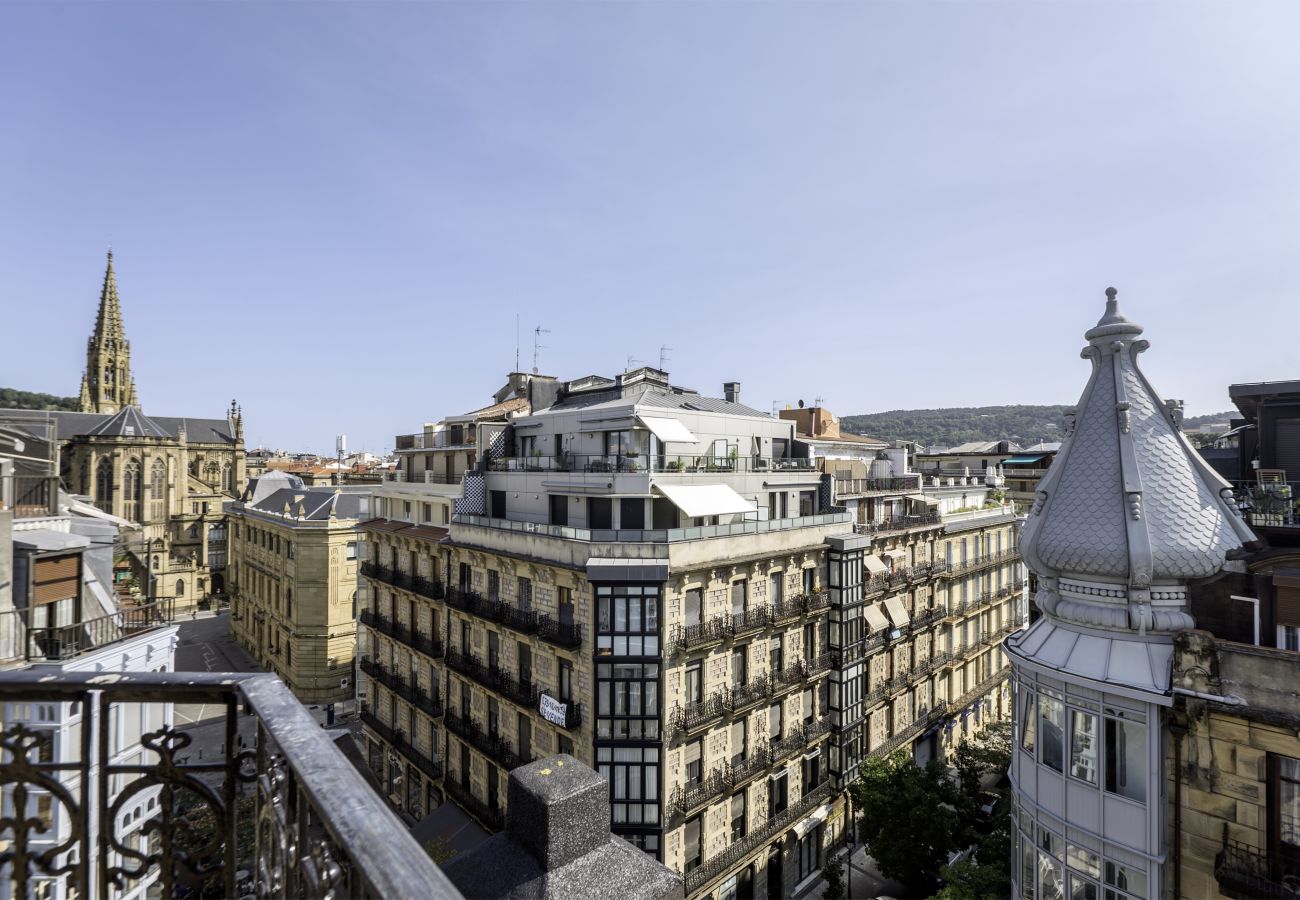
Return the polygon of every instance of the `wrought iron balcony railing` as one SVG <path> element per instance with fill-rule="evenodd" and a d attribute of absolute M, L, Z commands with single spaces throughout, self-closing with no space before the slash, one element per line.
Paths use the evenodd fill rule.
<path fill-rule="evenodd" d="M 366 561 L 361 564 L 361 574 L 366 577 L 398 588 L 416 593 L 429 599 L 443 600 L 446 591 L 442 582 L 402 571 L 393 567 L 370 561 Z"/>
<path fill-rule="evenodd" d="M 443 777 L 443 766 L 442 761 L 428 754 L 413 744 L 402 730 L 394 728 L 379 720 L 367 706 L 363 705 L 360 711 L 360 718 L 363 724 L 383 739 L 424 773 L 428 777 L 435 780 Z"/>
<path fill-rule="evenodd" d="M 1021 557 L 1018 549 L 1010 549 L 962 561 L 949 563 L 946 574 L 950 576 L 958 576 L 989 567 L 1017 560 Z"/>
<path fill-rule="evenodd" d="M 1300 883 L 1300 864 L 1239 841 L 1229 840 L 1227 823 L 1224 824 L 1222 849 L 1215 855 L 1214 874 L 1219 885 L 1226 895 L 1265 898 L 1295 898 L 1296 885 Z"/>
<path fill-rule="evenodd" d="M 476 749 L 508 770 L 524 765 L 532 761 L 531 751 L 527 748 L 521 748 L 517 751 L 509 742 L 499 735 L 486 732 L 473 717 L 464 718 L 454 711 L 448 711 L 445 717 L 445 723 L 448 731 L 460 737 Z"/>
<path fill-rule="evenodd" d="M 63 745 L 59 757 L 49 758 L 48 733 L 11 719 L 0 733 L 0 780 L 23 810 L 8 821 L 7 871 L 13 896 L 31 896 L 39 879 L 65 877 L 81 897 L 106 896 L 112 884 L 126 891 L 152 882 L 149 893 L 168 897 L 307 896 L 459 898 L 455 888 L 286 686 L 272 675 L 180 672 L 103 674 L 62 671 L 55 679 L 42 667 L 0 673 L 0 703 L 71 703 L 82 719 L 79 741 Z M 142 753 L 122 760 L 110 750 L 108 722 L 126 720 L 126 710 L 174 703 L 202 703 L 224 711 L 223 751 L 202 757 L 192 751 L 193 734 L 166 724 L 141 736 Z M 158 799 L 145 824 L 125 834 L 125 813 L 150 795 Z M 38 796 L 48 797 L 61 824 L 57 837 L 44 835 L 45 823 L 35 811 Z M 242 709 L 255 717 L 254 739 L 241 750 L 237 744 Z"/>
<path fill-rule="evenodd" d="M 870 535 L 876 535 L 909 530 L 915 528 L 936 526 L 942 524 L 942 520 L 938 513 L 930 513 L 922 515 L 900 516 L 881 522 L 854 524 L 854 530 L 855 534 Z"/>
<path fill-rule="evenodd" d="M 833 787 L 828 783 L 823 783 L 803 795 L 800 799 L 764 821 L 753 823 L 745 837 L 732 843 L 724 850 L 708 859 L 684 876 L 685 888 L 688 894 L 698 891 L 714 879 L 729 871 L 746 857 L 762 848 L 772 839 L 833 796 Z"/>

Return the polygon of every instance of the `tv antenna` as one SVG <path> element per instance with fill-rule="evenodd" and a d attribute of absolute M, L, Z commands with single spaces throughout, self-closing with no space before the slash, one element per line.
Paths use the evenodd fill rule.
<path fill-rule="evenodd" d="M 627 363 L 625 371 L 630 371 L 634 368 L 634 363 L 641 363 L 642 361 L 629 354 L 627 357 Z"/>
<path fill-rule="evenodd" d="M 539 350 L 546 347 L 540 344 L 540 335 L 551 333 L 549 329 L 545 329 L 538 325 L 534 330 L 533 367 L 533 374 L 539 374 L 538 364 Z"/>
<path fill-rule="evenodd" d="M 823 398 L 821 395 L 817 395 L 814 399 L 814 406 L 820 408 L 823 404 Z"/>
<path fill-rule="evenodd" d="M 662 371 L 666 371 L 665 365 L 669 358 L 666 352 L 675 349 L 663 344 L 660 349 L 659 356 L 659 364 L 658 368 Z"/>
<path fill-rule="evenodd" d="M 519 368 L 520 342 L 520 317 L 518 313 L 516 315 L 516 349 L 514 367 L 513 371 L 518 372 Z"/>

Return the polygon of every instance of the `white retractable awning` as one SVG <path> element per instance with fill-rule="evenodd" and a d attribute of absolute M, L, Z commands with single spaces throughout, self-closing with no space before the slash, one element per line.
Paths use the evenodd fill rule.
<path fill-rule="evenodd" d="M 941 501 L 937 498 L 917 493 L 919 494 L 909 494 L 905 495 L 905 498 L 912 501 L 929 505 L 939 505 Z"/>
<path fill-rule="evenodd" d="M 901 600 L 897 596 L 885 598 L 884 602 L 889 618 L 895 627 L 902 629 L 908 626 L 910 618 Z"/>
<path fill-rule="evenodd" d="M 906 556 L 906 550 L 895 548 L 883 551 L 883 555 L 888 558 L 895 560 L 905 560 Z"/>
<path fill-rule="evenodd" d="M 666 418 L 643 416 L 637 415 L 637 421 L 652 432 L 663 442 L 698 443 L 698 438 L 678 420 Z"/>
<path fill-rule="evenodd" d="M 655 487 L 687 516 L 691 518 L 752 512 L 756 511 L 756 505 L 744 498 L 729 486 L 724 484 L 704 485 L 680 485 L 656 484 Z"/>
<path fill-rule="evenodd" d="M 825 822 L 829 815 L 832 808 L 830 804 L 825 804 L 814 812 L 807 818 L 795 825 L 794 830 L 799 837 L 802 837 L 817 826 Z"/>
<path fill-rule="evenodd" d="M 887 568 L 879 558 L 873 554 L 864 556 L 864 564 L 867 570 L 870 575 L 877 575 L 887 573 Z"/>
<path fill-rule="evenodd" d="M 878 604 L 871 604 L 864 607 L 864 615 L 867 623 L 869 635 L 889 628 L 889 623 L 885 616 L 880 610 Z"/>

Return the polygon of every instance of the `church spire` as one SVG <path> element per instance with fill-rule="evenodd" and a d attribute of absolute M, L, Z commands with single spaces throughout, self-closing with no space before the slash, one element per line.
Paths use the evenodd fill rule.
<path fill-rule="evenodd" d="M 130 368 L 130 345 L 125 336 L 112 253 L 109 249 L 106 268 L 94 330 L 87 344 L 87 365 L 83 376 L 80 402 L 81 412 L 114 413 L 125 406 L 138 405 L 133 377 Z"/>

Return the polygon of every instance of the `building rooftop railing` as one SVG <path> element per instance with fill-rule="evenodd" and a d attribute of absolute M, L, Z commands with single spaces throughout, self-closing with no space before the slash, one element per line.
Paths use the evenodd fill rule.
<path fill-rule="evenodd" d="M 920 474 L 911 474 L 902 476 L 882 478 L 851 478 L 841 479 L 837 477 L 835 481 L 835 492 L 838 497 L 847 497 L 874 494 L 907 493 L 920 491 Z"/>
<path fill-rule="evenodd" d="M 859 523 L 854 525 L 854 530 L 856 534 L 872 536 L 909 530 L 916 528 L 937 526 L 942 524 L 942 517 L 936 512 L 924 514 L 905 516 L 897 516 L 881 522 Z"/>
<path fill-rule="evenodd" d="M 1238 507 L 1252 527 L 1300 528 L 1300 482 L 1282 482 L 1262 484 L 1255 482 L 1234 482 L 1234 492 Z"/>
<path fill-rule="evenodd" d="M 816 471 L 814 461 L 809 459 L 744 456 L 684 455 L 647 455 L 639 453 L 617 454 L 585 454 L 567 453 L 559 457 L 538 455 L 530 456 L 494 456 L 487 461 L 488 472 L 548 472 L 617 474 L 650 473 L 679 474 L 700 474 L 808 472 Z"/>
<path fill-rule="evenodd" d="M 32 794 L 27 794 L 27 810 L 10 823 L 11 848 L 27 849 L 11 857 L 6 873 L 13 896 L 33 896 L 38 880 L 65 875 L 81 897 L 106 896 L 111 882 L 128 890 L 156 877 L 150 896 L 307 896 L 460 898 L 460 894 L 324 730 L 277 677 L 265 674 L 171 673 L 64 673 L 51 680 L 40 667 L 0 673 L 0 703 L 73 703 L 82 717 L 82 742 L 64 743 L 60 758 L 43 762 L 45 733 L 13 719 L 5 721 L 0 780 L 38 792 L 59 781 L 79 778 L 82 790 L 54 795 L 68 831 L 64 853 L 35 852 L 44 828 Z M 89 739 L 140 704 L 201 703 L 225 713 L 225 736 L 217 755 L 193 753 L 191 733 L 167 725 L 142 735 L 143 757 L 119 763 L 106 755 L 108 743 Z M 122 809 L 152 789 L 161 804 L 128 835 Z M 252 743 L 240 749 L 235 740 L 244 709 L 256 721 Z M 155 835 L 156 851 L 147 855 L 136 852 L 136 832 Z"/>
<path fill-rule="evenodd" d="M 58 497 L 59 477 L 50 475 L 0 474 L 0 510 L 7 509 L 12 510 L 16 519 L 57 516 L 59 512 Z"/>
<path fill-rule="evenodd" d="M 385 480 L 391 483 L 458 485 L 463 483 L 464 473 L 442 473 L 430 470 L 410 471 L 403 468 L 387 471 Z"/>
<path fill-rule="evenodd" d="M 476 446 L 475 428 L 468 427 L 456 430 L 446 429 L 435 432 L 423 432 L 394 436 L 394 449 L 398 451 L 409 450 L 470 449 Z"/>
<path fill-rule="evenodd" d="M 768 520 L 748 520 L 731 524 L 682 528 L 638 530 L 590 529 L 462 514 L 453 516 L 453 523 L 577 541 L 605 543 L 668 543 L 722 537 L 759 534 L 826 525 L 850 524 L 851 516 L 845 512 L 832 512 L 805 516 Z"/>

